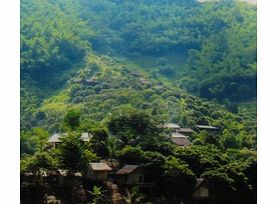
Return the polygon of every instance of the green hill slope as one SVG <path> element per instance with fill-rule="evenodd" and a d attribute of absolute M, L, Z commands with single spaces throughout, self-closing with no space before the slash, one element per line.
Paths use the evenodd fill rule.
<path fill-rule="evenodd" d="M 195 1 L 153 1 L 139 0 L 135 2 L 123 1 L 59 1 L 23 0 L 21 6 L 21 130 L 29 130 L 35 126 L 43 127 L 51 132 L 60 131 L 62 119 L 69 108 L 81 110 L 83 122 L 103 121 L 115 111 L 123 107 L 129 107 L 147 111 L 154 115 L 158 115 L 162 120 L 176 122 L 188 126 L 196 124 L 211 124 L 226 128 L 226 135 L 237 137 L 241 144 L 245 142 L 249 148 L 255 146 L 256 125 L 255 119 L 247 116 L 247 108 L 243 109 L 241 116 L 230 113 L 222 107 L 200 99 L 186 93 L 188 92 L 198 96 L 226 103 L 238 102 L 252 99 L 256 92 L 256 54 L 255 7 L 242 3 L 227 2 L 201 4 Z"/>

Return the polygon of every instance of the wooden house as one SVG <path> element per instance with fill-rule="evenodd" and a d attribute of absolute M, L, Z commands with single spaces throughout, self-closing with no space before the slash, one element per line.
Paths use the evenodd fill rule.
<path fill-rule="evenodd" d="M 112 171 L 112 168 L 110 167 L 105 163 L 90 163 L 87 170 L 87 176 L 86 174 L 87 179 L 88 179 L 96 181 L 103 181 L 107 179 L 108 178 L 108 174 Z"/>
<path fill-rule="evenodd" d="M 144 182 L 144 173 L 142 168 L 136 165 L 126 165 L 124 166 L 116 172 L 116 180 L 118 184 L 123 185 L 136 185 L 143 184 Z"/>
<path fill-rule="evenodd" d="M 87 132 L 83 132 L 81 135 L 81 138 L 80 136 L 81 141 L 85 142 L 89 142 L 92 137 L 92 135 Z"/>
<path fill-rule="evenodd" d="M 208 204 L 209 202 L 209 197 L 210 197 L 208 185 L 205 179 L 201 178 L 199 179 L 197 179 L 196 184 L 193 191 L 192 195 L 195 204 Z"/>
<path fill-rule="evenodd" d="M 192 144 L 187 136 L 181 134 L 177 132 L 176 133 L 172 133 L 171 136 L 171 141 L 176 145 L 182 147 L 186 147 Z"/>
<path fill-rule="evenodd" d="M 62 134 L 58 133 L 56 133 L 52 135 L 47 142 L 49 144 L 54 148 L 56 148 L 59 143 L 61 143 L 60 137 L 61 138 L 62 136 L 66 136 L 68 134 L 64 133 Z"/>
<path fill-rule="evenodd" d="M 62 170 L 60 169 L 57 171 L 59 172 L 58 177 L 58 185 L 63 186 L 67 186 L 78 185 L 82 183 L 82 173 L 80 172 L 70 172 L 66 170 Z"/>
<path fill-rule="evenodd" d="M 196 128 L 200 131 L 205 130 L 209 132 L 211 132 L 212 130 L 212 132 L 220 130 L 219 129 L 219 128 L 209 125 L 196 125 Z"/>
<path fill-rule="evenodd" d="M 60 138 L 67 135 L 67 133 L 56 133 L 52 135 L 47 142 L 49 144 L 54 148 L 56 148 L 59 143 L 61 143 L 61 142 Z M 84 142 L 89 142 L 92 136 L 88 133 L 87 132 L 83 132 L 82 134 L 81 132 L 80 140 Z"/>
<path fill-rule="evenodd" d="M 167 123 L 163 125 L 163 128 L 172 129 L 172 130 L 176 130 L 180 129 L 180 126 L 178 124 L 172 123 Z"/>
<path fill-rule="evenodd" d="M 194 131 L 190 128 L 181 128 L 177 130 L 177 132 L 186 136 L 191 136 L 192 135 Z"/>

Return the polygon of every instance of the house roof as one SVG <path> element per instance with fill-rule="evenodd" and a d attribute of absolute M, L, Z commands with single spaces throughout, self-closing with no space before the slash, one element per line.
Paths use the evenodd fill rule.
<path fill-rule="evenodd" d="M 125 165 L 115 173 L 118 175 L 130 174 L 131 173 L 138 168 L 140 167 L 136 165 Z"/>
<path fill-rule="evenodd" d="M 167 123 L 162 126 L 165 128 L 170 128 L 177 129 L 181 127 L 177 124 L 173 123 Z"/>
<path fill-rule="evenodd" d="M 50 143 L 57 143 L 61 142 L 60 139 L 62 136 L 66 136 L 68 134 L 66 133 L 56 133 L 52 135 L 47 142 Z M 89 141 L 91 137 L 92 136 L 88 134 L 90 133 L 85 132 L 83 134 L 82 132 L 80 139 L 83 141 Z"/>
<path fill-rule="evenodd" d="M 141 83 L 146 84 L 150 84 L 151 82 L 146 79 L 142 77 L 140 77 L 139 80 Z"/>
<path fill-rule="evenodd" d="M 177 131 L 180 132 L 186 133 L 190 133 L 195 132 L 190 128 L 181 128 Z"/>
<path fill-rule="evenodd" d="M 171 137 L 173 137 L 176 138 L 174 137 L 181 138 L 186 138 L 188 137 L 184 135 L 177 132 L 174 133 L 173 134 L 172 132 Z"/>
<path fill-rule="evenodd" d="M 89 165 L 92 170 L 97 171 L 111 171 L 112 169 L 105 163 L 90 163 Z"/>
<path fill-rule="evenodd" d="M 61 142 L 60 140 L 60 136 L 61 137 L 65 135 L 67 135 L 67 133 L 59 134 L 61 133 L 56 133 L 52 135 L 47 142 L 50 143 L 56 143 Z"/>
<path fill-rule="evenodd" d="M 195 188 L 194 186 L 195 190 L 197 188 L 206 182 L 206 180 L 202 178 L 198 178 L 196 181 Z"/>
<path fill-rule="evenodd" d="M 88 142 L 90 140 L 91 136 L 89 133 L 85 132 L 83 134 L 82 132 L 80 139 L 83 141 Z"/>
<path fill-rule="evenodd" d="M 178 146 L 184 146 L 184 147 L 192 144 L 188 139 L 187 137 L 172 137 L 171 139 L 174 144 Z"/>
<path fill-rule="evenodd" d="M 202 129 L 207 129 L 214 130 L 218 130 L 219 128 L 213 126 L 205 125 L 196 125 L 197 128 Z"/>

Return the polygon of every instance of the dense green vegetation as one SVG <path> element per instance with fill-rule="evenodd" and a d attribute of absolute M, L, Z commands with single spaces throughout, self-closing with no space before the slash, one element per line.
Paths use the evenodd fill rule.
<path fill-rule="evenodd" d="M 256 92 L 256 7 L 243 3 L 235 3 L 231 1 L 223 1 L 219 3 L 210 3 L 200 4 L 194 1 L 146 1 L 142 0 L 136 1 L 81 1 L 85 8 L 82 15 L 83 19 L 88 20 L 88 25 L 97 30 L 95 37 L 92 42 L 95 49 L 101 52 L 130 57 L 136 61 L 137 56 L 155 57 L 149 65 L 148 71 L 157 73 L 176 80 L 175 84 L 190 92 L 209 99 L 216 99 L 222 102 L 227 99 L 233 102 L 255 99 Z M 179 63 L 175 62 L 176 58 L 172 60 L 168 55 L 179 55 Z"/>
<path fill-rule="evenodd" d="M 34 155 L 22 155 L 21 166 L 21 172 L 44 170 L 56 170 L 60 168 L 72 171 L 78 171 L 85 172 L 88 162 L 97 161 L 100 159 L 116 159 L 122 164 L 141 164 L 146 170 L 145 176 L 148 182 L 154 182 L 159 185 L 155 189 L 158 195 L 163 194 L 168 203 L 178 203 L 182 201 L 190 201 L 190 195 L 196 182 L 196 178 L 206 178 L 211 187 L 210 190 L 213 196 L 216 196 L 217 200 L 225 203 L 232 202 L 251 203 L 255 202 L 256 196 L 256 179 L 255 175 L 256 167 L 256 152 L 245 147 L 241 150 L 227 146 L 223 149 L 222 144 L 205 142 L 199 146 L 195 144 L 186 148 L 175 147 L 171 142 L 165 131 L 160 127 L 156 125 L 160 123 L 159 117 L 150 117 L 149 113 L 127 109 L 120 115 L 116 114 L 106 121 L 106 127 L 98 128 L 93 128 L 89 131 L 93 136 L 89 143 L 84 143 L 79 140 L 81 128 L 63 137 L 62 142 L 56 149 L 47 149 L 47 143 L 44 142 L 44 149 L 39 149 Z M 39 134 L 44 134 L 43 130 L 34 130 Z"/>
<path fill-rule="evenodd" d="M 89 162 L 105 159 L 114 159 L 122 164 L 139 164 L 147 170 L 146 178 L 157 184 L 156 195 L 166 203 L 190 202 L 190 196 L 197 178 L 204 178 L 209 182 L 211 194 L 215 196 L 219 203 L 255 203 L 256 195 L 256 38 L 256 7 L 242 2 L 227 1 L 200 3 L 193 0 L 139 0 L 133 1 L 111 0 L 68 0 L 22 0 L 21 5 L 21 161 L 21 173 L 31 171 L 64 169 L 84 172 Z M 166 122 L 173 122 L 185 127 L 195 128 L 196 124 L 218 126 L 219 132 L 195 131 L 189 138 L 193 145 L 186 148 L 179 148 L 172 144 L 169 131 L 160 127 Z M 69 133 L 62 138 L 62 144 L 52 150 L 46 142 L 50 135 L 57 132 Z M 125 200 L 140 200 L 147 199 L 147 195 L 141 195 L 138 188 L 129 190 Z M 103 201 L 101 188 L 95 186 L 91 193 L 97 203 Z M 83 131 L 94 135 L 88 143 L 83 143 L 78 139 Z"/>

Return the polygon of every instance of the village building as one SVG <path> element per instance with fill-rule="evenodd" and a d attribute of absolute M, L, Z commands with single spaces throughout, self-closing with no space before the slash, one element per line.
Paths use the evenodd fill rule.
<path fill-rule="evenodd" d="M 176 145 L 182 147 L 186 147 L 192 144 L 189 139 L 188 136 L 183 135 L 177 132 L 173 133 L 171 135 L 171 141 Z"/>
<path fill-rule="evenodd" d="M 117 169 L 119 169 L 120 165 L 119 161 L 114 159 L 104 159 L 99 161 L 102 163 L 105 163 L 114 170 Z"/>
<path fill-rule="evenodd" d="M 126 165 L 124 166 L 116 172 L 116 180 L 119 185 L 139 185 L 144 183 L 144 173 L 142 168 L 136 165 Z"/>
<path fill-rule="evenodd" d="M 67 170 L 63 170 L 59 169 L 58 172 L 59 173 L 58 176 L 58 185 L 61 186 L 73 186 L 80 185 L 82 182 L 82 173 L 80 172 L 73 172 L 75 173 L 70 172 Z"/>
<path fill-rule="evenodd" d="M 192 195 L 195 204 L 208 204 L 209 202 L 209 197 L 210 197 L 208 185 L 205 179 L 201 178 L 199 179 L 197 179 L 196 184 L 193 191 Z"/>
<path fill-rule="evenodd" d="M 107 180 L 109 174 L 112 170 L 113 169 L 106 164 L 107 163 L 103 163 L 99 162 L 101 163 L 90 163 L 88 167 L 86 176 L 87 178 L 88 179 L 96 181 L 103 181 Z"/>
<path fill-rule="evenodd" d="M 68 134 L 64 133 L 62 134 L 58 133 L 56 133 L 52 135 L 47 142 L 49 144 L 54 148 L 56 148 L 59 143 L 61 143 L 60 137 L 61 138 L 62 136 L 66 136 Z"/>
<path fill-rule="evenodd" d="M 212 131 L 217 131 L 220 129 L 218 128 L 213 126 L 207 125 L 196 125 L 196 128 L 201 131 L 201 130 Z"/>
<path fill-rule="evenodd" d="M 186 136 L 191 136 L 192 135 L 194 131 L 190 128 L 181 128 L 177 130 L 177 132 Z"/>
<path fill-rule="evenodd" d="M 142 76 L 139 72 L 133 71 L 132 70 L 131 74 L 136 77 L 138 77 Z"/>
<path fill-rule="evenodd" d="M 151 82 L 146 79 L 142 77 L 139 78 L 140 83 L 145 84 L 151 84 Z"/>
<path fill-rule="evenodd" d="M 165 123 L 163 126 L 163 128 L 171 129 L 175 130 L 179 130 L 180 128 L 181 127 L 177 124 L 173 123 Z"/>
<path fill-rule="evenodd" d="M 81 135 L 80 139 L 84 142 L 89 142 L 92 137 L 92 135 L 91 135 L 87 132 L 83 132 Z"/>
<path fill-rule="evenodd" d="M 47 143 L 54 148 L 56 148 L 59 143 L 61 143 L 61 142 L 60 138 L 64 136 L 66 136 L 69 134 L 65 133 L 57 133 L 53 134 L 48 140 Z M 81 141 L 85 142 L 89 142 L 92 136 L 88 133 L 87 132 L 83 132 L 80 137 Z"/>

